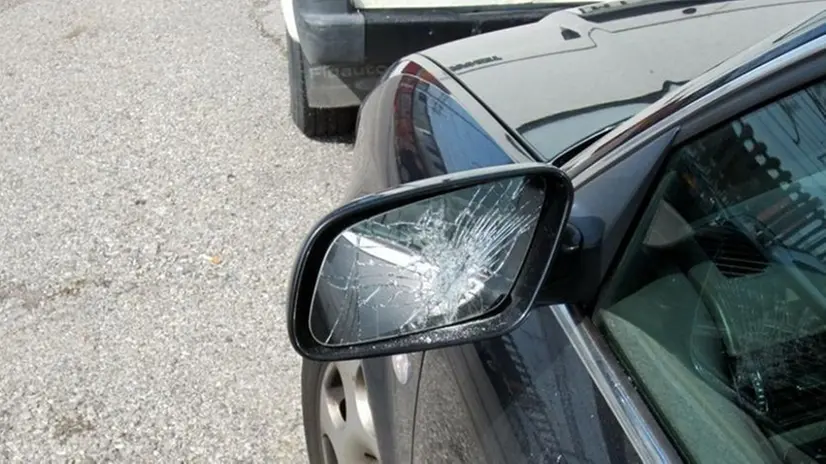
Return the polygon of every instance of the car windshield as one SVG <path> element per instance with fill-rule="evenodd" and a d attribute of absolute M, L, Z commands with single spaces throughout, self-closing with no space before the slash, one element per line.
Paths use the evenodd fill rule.
<path fill-rule="evenodd" d="M 666 95 L 679 88 L 685 83 L 668 80 L 662 83 L 661 87 L 646 94 L 627 99 L 610 101 L 570 111 L 556 113 L 520 126 L 516 129 L 545 161 L 552 161 L 558 158 L 567 159 L 568 155 L 580 151 L 599 138 L 606 132 L 634 116 Z"/>
<path fill-rule="evenodd" d="M 650 103 L 637 102 L 598 108 L 576 114 L 563 115 L 534 124 L 523 126 L 520 131 L 523 137 L 547 160 L 553 159 L 597 133 L 614 126 L 629 118 L 646 107 Z"/>

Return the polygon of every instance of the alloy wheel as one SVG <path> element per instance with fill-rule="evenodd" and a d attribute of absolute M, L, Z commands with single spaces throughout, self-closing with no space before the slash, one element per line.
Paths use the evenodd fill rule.
<path fill-rule="evenodd" d="M 320 417 L 322 450 L 325 464 L 378 464 L 378 449 L 373 422 L 373 416 L 368 402 L 367 388 L 360 360 L 329 363 L 324 372 L 320 390 L 320 404 L 319 411 Z"/>

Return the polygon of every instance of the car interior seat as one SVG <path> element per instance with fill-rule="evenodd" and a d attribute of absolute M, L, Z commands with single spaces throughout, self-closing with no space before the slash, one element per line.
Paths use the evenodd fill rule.
<path fill-rule="evenodd" d="M 729 227 L 714 227 L 697 230 L 681 217 L 669 202 L 663 200 L 650 218 L 651 228 L 630 247 L 639 251 L 621 263 L 623 272 L 608 298 L 612 303 L 596 312 L 595 320 L 628 367 L 640 381 L 637 386 L 667 425 L 666 429 L 697 462 L 755 463 L 762 462 L 817 462 L 792 444 L 809 441 L 782 433 L 772 433 L 769 417 L 751 376 L 763 374 L 761 365 L 737 364 L 751 352 L 770 350 L 795 337 L 795 333 L 771 325 L 774 321 L 764 316 L 777 313 L 777 302 L 787 294 L 778 273 L 784 272 L 781 266 L 772 265 L 748 239 Z"/>

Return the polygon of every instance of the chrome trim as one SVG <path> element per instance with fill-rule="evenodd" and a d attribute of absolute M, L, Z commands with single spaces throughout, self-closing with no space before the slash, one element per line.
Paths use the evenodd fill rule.
<path fill-rule="evenodd" d="M 609 154 L 600 158 L 577 175 L 572 180 L 575 187 L 590 180 L 598 175 L 615 161 L 638 149 L 684 120 L 689 116 L 713 105 L 733 92 L 755 83 L 790 66 L 803 61 L 826 48 L 826 35 L 818 37 L 783 54 L 720 86 L 653 124 L 649 129 L 636 135 L 619 146 Z M 576 157 L 580 160 L 584 161 L 589 157 L 583 153 L 591 151 L 587 150 Z M 622 124 L 614 130 L 623 130 L 627 129 L 626 124 Z M 597 146 L 590 150 L 599 150 Z"/>
<path fill-rule="evenodd" d="M 576 323 L 571 313 L 576 310 L 571 306 L 559 304 L 549 306 L 572 345 L 636 451 L 644 463 L 681 463 L 682 459 L 645 404 L 613 356 L 609 355 L 610 351 L 591 321 L 586 319 Z"/>

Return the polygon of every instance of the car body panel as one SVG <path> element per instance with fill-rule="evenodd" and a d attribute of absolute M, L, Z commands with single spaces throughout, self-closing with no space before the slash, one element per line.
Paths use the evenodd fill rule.
<path fill-rule="evenodd" d="M 525 149 L 512 140 L 506 130 L 459 86 L 428 60 L 420 58 L 401 62 L 366 100 L 361 108 L 355 147 L 354 174 L 345 200 L 389 189 L 408 182 L 481 167 L 532 161 Z M 370 401 L 373 411 L 384 411 L 373 419 L 382 458 L 387 462 L 410 462 L 413 455 L 413 432 L 422 352 L 399 357 L 408 368 L 405 384 L 396 376 L 392 356 L 363 360 L 365 376 L 370 384 Z"/>
<path fill-rule="evenodd" d="M 414 442 L 415 462 L 531 463 L 577 462 L 582 463 L 640 462 L 640 460 L 549 307 L 541 307 L 531 312 L 523 325 L 508 335 L 470 345 L 426 352 L 422 369 Z"/>
<path fill-rule="evenodd" d="M 361 108 L 354 149 L 356 153 L 354 173 L 346 199 L 381 191 L 412 181 L 471 169 L 533 160 L 526 150 L 477 102 L 440 69 L 423 57 L 414 57 L 396 65 L 384 82 L 370 95 Z"/>
<path fill-rule="evenodd" d="M 409 373 L 403 384 L 395 374 L 392 357 L 363 360 L 374 411 L 383 411 L 374 418 L 382 459 L 394 462 L 636 462 L 640 459 L 628 441 L 628 426 L 616 404 L 606 408 L 610 388 L 598 383 L 571 339 L 559 329 L 559 315 L 548 312 L 547 301 L 540 301 L 525 323 L 508 335 L 468 345 L 405 355 Z M 394 68 L 362 107 L 356 146 L 356 174 L 347 199 L 391 188 L 410 181 L 476 167 L 531 160 L 530 149 L 520 145 L 519 137 L 483 106 L 449 71 L 422 56 L 415 56 Z M 581 304 L 601 283 L 623 239 L 659 163 L 679 131 L 679 123 L 671 125 L 668 131 L 646 138 L 642 146 L 635 146 L 635 156 L 612 156 L 612 152 L 685 105 L 715 91 L 789 49 L 826 32 L 821 26 L 782 39 L 771 47 L 759 46 L 664 98 L 626 124 L 602 138 L 566 168 L 574 177 L 577 197 L 571 217 L 583 234 L 583 246 L 593 250 L 595 287 L 582 292 Z M 452 147 L 460 131 L 434 131 L 429 118 L 415 117 L 413 109 L 398 109 L 403 101 L 433 106 L 456 116 L 453 122 L 480 135 L 472 145 L 480 157 L 442 148 L 435 158 L 428 147 Z M 601 176 L 601 182 L 632 184 L 628 196 L 607 202 L 596 183 L 576 182 L 590 176 L 589 169 L 611 157 L 611 176 Z M 649 417 L 647 426 L 660 430 Z M 568 275 L 579 271 L 565 266 Z M 432 97 L 431 85 L 440 90 Z"/>
<path fill-rule="evenodd" d="M 635 114 L 682 84 L 773 33 L 800 21 L 826 8 L 825 1 L 742 0 L 701 5 L 687 9 L 674 9 L 641 16 L 595 22 L 569 11 L 556 12 L 534 24 L 495 32 L 425 50 L 423 54 L 448 69 L 474 94 L 511 127 L 524 135 L 548 159 L 593 132 Z M 483 62 L 470 66 L 463 64 L 475 60 Z"/>

